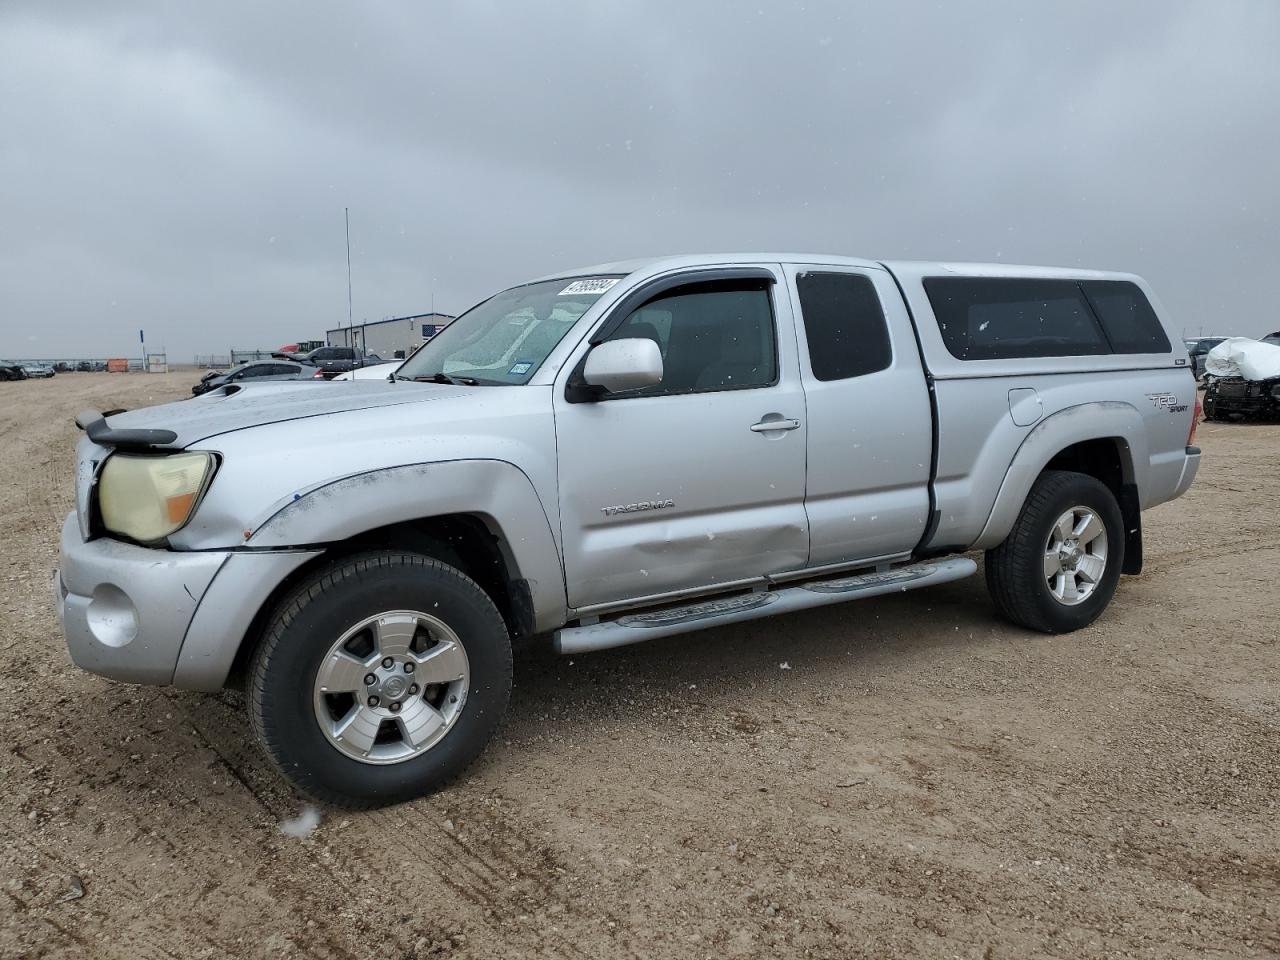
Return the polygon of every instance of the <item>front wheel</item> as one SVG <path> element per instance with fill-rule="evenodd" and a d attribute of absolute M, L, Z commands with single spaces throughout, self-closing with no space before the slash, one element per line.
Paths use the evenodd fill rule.
<path fill-rule="evenodd" d="M 1089 625 L 1103 612 L 1114 594 L 1124 562 L 1124 528 L 1120 509 L 1112 490 L 1091 476 L 1065 471 L 1045 471 L 1036 481 L 1009 536 L 999 546 L 987 552 L 985 565 L 988 590 L 1000 613 L 1015 624 L 1048 633 L 1070 632 Z"/>
<path fill-rule="evenodd" d="M 436 790 L 460 774 L 483 749 L 505 712 L 512 681 L 512 648 L 504 621 L 489 596 L 458 569 L 421 555 L 382 551 L 341 559 L 309 577 L 278 606 L 251 663 L 248 700 L 251 725 L 271 761 L 300 790 L 320 800 L 346 806 L 367 807 L 403 801 Z"/>

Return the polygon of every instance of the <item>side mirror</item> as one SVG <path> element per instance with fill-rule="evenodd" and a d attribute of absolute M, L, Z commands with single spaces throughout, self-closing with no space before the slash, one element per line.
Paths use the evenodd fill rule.
<path fill-rule="evenodd" d="M 599 387 L 609 392 L 618 392 L 652 386 L 661 382 L 663 377 L 663 360 L 658 346 L 653 340 L 642 338 L 630 338 L 607 341 L 598 345 L 587 355 L 582 376 L 588 385 Z"/>

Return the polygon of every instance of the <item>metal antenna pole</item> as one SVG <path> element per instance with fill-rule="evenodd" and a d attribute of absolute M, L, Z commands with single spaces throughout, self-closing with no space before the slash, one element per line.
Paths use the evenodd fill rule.
<path fill-rule="evenodd" d="M 346 240 L 346 247 L 348 282 L 348 346 L 354 346 L 352 339 L 352 283 L 350 237 L 349 232 L 349 209 L 344 206 L 344 220 Z"/>

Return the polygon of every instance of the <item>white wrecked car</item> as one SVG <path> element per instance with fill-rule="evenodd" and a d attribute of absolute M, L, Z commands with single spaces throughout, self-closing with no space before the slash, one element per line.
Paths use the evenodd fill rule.
<path fill-rule="evenodd" d="M 1209 380 L 1204 401 L 1204 413 L 1207 420 L 1243 419 L 1256 417 L 1280 418 L 1280 344 L 1240 337 L 1225 340 L 1206 354 L 1205 369 Z"/>

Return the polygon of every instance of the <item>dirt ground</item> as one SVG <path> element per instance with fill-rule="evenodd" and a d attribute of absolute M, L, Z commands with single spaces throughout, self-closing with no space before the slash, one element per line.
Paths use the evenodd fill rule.
<path fill-rule="evenodd" d="M 496 742 L 462 783 L 430 799 L 366 815 L 323 809 L 319 828 L 301 838 L 280 831 L 303 807 L 255 749 L 237 695 L 208 696 L 110 683 L 72 667 L 55 624 L 49 585 L 60 522 L 72 503 L 74 414 L 83 407 L 132 407 L 183 396 L 193 376 L 66 374 L 44 382 L 0 383 L 0 837 L 0 957 L 636 957 L 1259 957 L 1280 955 L 1280 577 L 1280 426 L 1201 424 L 1204 467 L 1189 495 L 1146 514 L 1147 571 L 1125 581 L 1101 622 L 1071 637 L 1036 636 L 996 621 L 980 579 L 572 659 L 534 657 L 518 662 L 510 715 Z"/>

